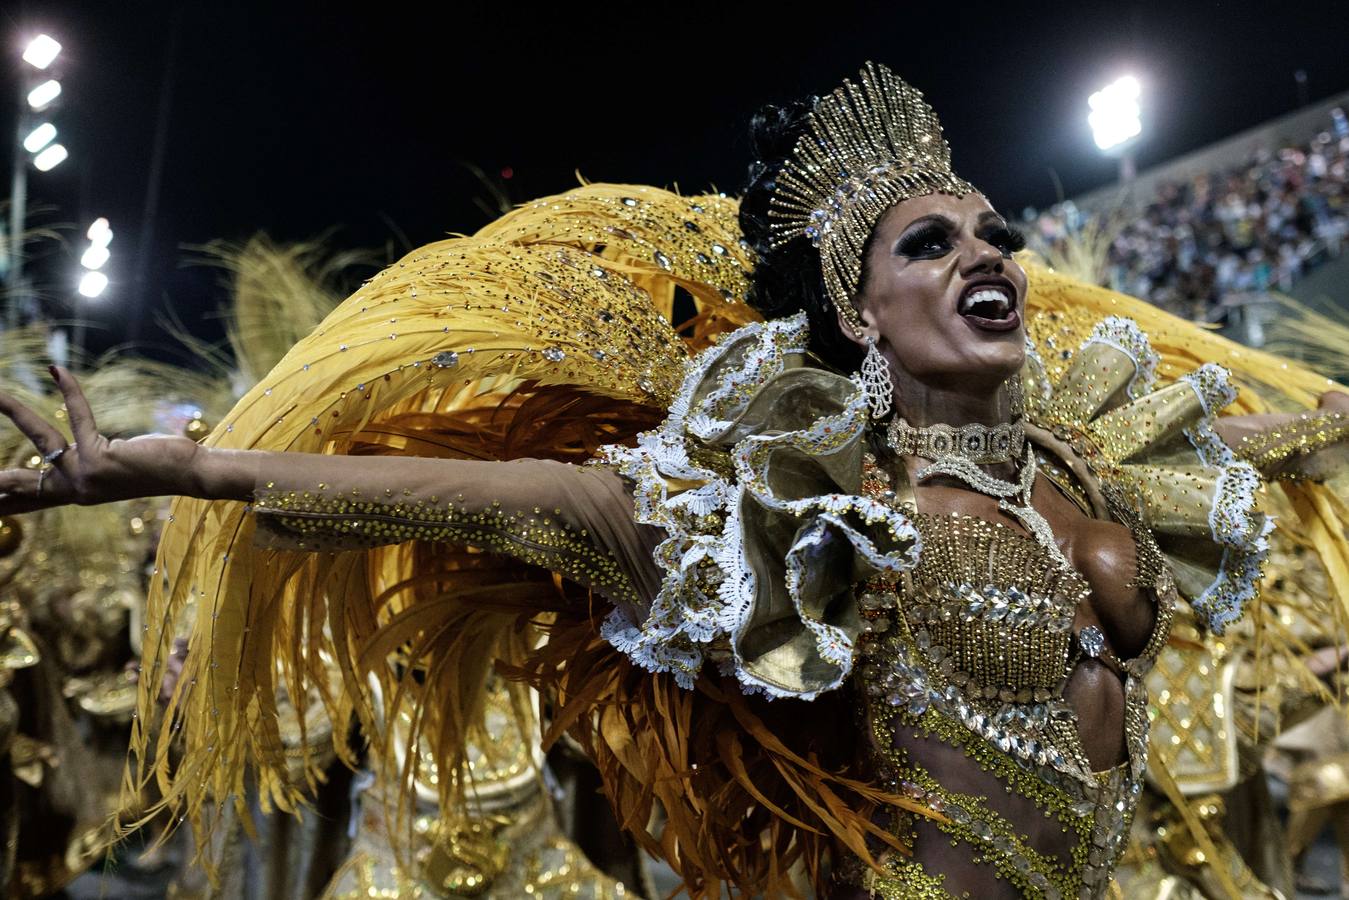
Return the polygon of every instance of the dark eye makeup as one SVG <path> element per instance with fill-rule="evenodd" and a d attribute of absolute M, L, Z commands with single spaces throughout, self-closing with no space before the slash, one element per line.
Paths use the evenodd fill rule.
<path fill-rule="evenodd" d="M 949 233 L 946 228 L 936 222 L 928 222 L 907 232 L 900 239 L 895 250 L 898 254 L 915 259 L 940 257 L 951 249 Z"/>
<path fill-rule="evenodd" d="M 977 237 L 989 243 L 1000 250 L 1004 256 L 1010 256 L 1026 247 L 1026 238 L 1023 232 L 1004 223 L 993 223 L 979 230 Z"/>
<path fill-rule="evenodd" d="M 912 259 L 933 259 L 943 256 L 952 249 L 950 229 L 938 222 L 929 221 L 911 229 L 900 238 L 896 246 L 896 253 Z M 1002 255 L 1009 257 L 1026 246 L 1026 238 L 1022 232 L 1001 222 L 994 221 L 980 227 L 975 236 L 997 248 Z"/>

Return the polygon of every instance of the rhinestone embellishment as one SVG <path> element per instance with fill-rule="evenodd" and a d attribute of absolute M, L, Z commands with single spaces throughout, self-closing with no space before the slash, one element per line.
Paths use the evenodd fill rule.
<path fill-rule="evenodd" d="M 1079 643 L 1085 655 L 1094 658 L 1099 658 L 1105 648 L 1104 634 L 1097 626 L 1091 625 L 1082 629 L 1078 636 Z"/>

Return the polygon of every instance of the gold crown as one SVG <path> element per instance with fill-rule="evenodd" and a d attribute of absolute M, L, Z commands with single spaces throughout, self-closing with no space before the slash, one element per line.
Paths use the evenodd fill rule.
<path fill-rule="evenodd" d="M 904 200 L 937 192 L 961 196 L 976 190 L 950 170 L 950 152 L 936 114 L 919 93 L 883 65 L 866 62 L 857 83 L 847 80 L 831 94 L 819 100 L 810 115 L 807 130 L 798 139 L 779 176 L 769 206 L 771 243 L 775 249 L 803 235 L 820 251 L 826 294 L 857 333 L 862 321 L 850 302 L 860 280 L 865 244 L 877 222 L 889 207 Z"/>

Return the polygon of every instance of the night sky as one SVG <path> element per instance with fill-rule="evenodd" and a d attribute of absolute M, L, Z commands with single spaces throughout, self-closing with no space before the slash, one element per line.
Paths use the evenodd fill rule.
<path fill-rule="evenodd" d="M 1140 169 L 1292 110 L 1299 102 L 1293 72 L 1304 68 L 1311 101 L 1349 89 L 1349 7 L 1342 1 L 996 4 L 818 2 L 813 13 L 788 12 L 787 4 L 398 4 L 13 2 L 0 8 L 6 58 L 0 116 L 12 123 L 22 39 L 44 29 L 62 41 L 63 104 L 52 116 L 72 157 L 52 173 L 32 173 L 29 192 L 39 225 L 80 224 L 105 214 L 115 230 L 109 290 L 92 316 L 100 325 L 94 346 L 111 346 L 129 335 L 128 317 L 139 319 L 141 342 L 163 340 L 152 321 L 167 302 L 208 337 L 217 326 L 195 323 L 223 299 L 214 274 L 184 265 L 186 245 L 266 231 L 279 240 L 305 239 L 333 228 L 333 246 L 403 249 L 483 225 L 488 216 L 473 201 L 489 197 L 468 167 L 480 167 L 519 201 L 573 187 L 579 170 L 587 179 L 737 191 L 748 161 L 745 124 L 762 102 L 827 91 L 869 57 L 888 64 L 927 95 L 943 119 L 957 169 L 1007 213 L 1056 200 L 1056 176 L 1068 197 L 1114 179 L 1116 164 L 1095 151 L 1085 119 L 1087 94 L 1123 73 L 1136 73 L 1144 85 L 1144 140 L 1138 151 Z M 157 108 L 168 100 L 161 191 L 140 287 L 132 284 L 144 221 Z M 39 266 L 56 312 L 71 295 L 81 235 L 71 229 L 72 250 Z"/>

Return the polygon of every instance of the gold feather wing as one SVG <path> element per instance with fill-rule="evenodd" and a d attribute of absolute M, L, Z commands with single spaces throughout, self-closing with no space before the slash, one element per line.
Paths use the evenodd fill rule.
<path fill-rule="evenodd" d="M 738 239 L 735 203 L 721 196 L 683 197 L 646 187 L 591 185 L 517 209 L 478 234 L 422 247 L 386 269 L 331 312 L 223 417 L 205 443 L 222 448 L 505 459 L 529 453 L 582 462 L 603 442 L 626 439 L 657 420 L 680 379 L 690 349 L 756 316 L 743 302 L 750 260 Z M 508 645 L 533 640 L 504 625 L 557 601 L 554 580 L 489 555 L 414 544 L 342 554 L 309 554 L 257 549 L 246 504 L 179 499 L 162 539 L 146 617 L 141 697 L 127 779 L 133 793 L 154 781 L 167 804 L 202 824 L 213 800 L 242 802 L 245 777 L 256 777 L 265 802 L 291 810 L 305 787 L 290 783 L 275 713 L 281 689 L 297 704 L 320 701 L 336 722 L 358 714 L 370 735 L 387 730 L 363 698 L 366 675 L 383 679 L 385 697 L 396 697 L 419 679 L 445 679 L 426 691 L 471 706 L 485 666 Z M 150 686 L 160 683 L 179 618 L 192 611 L 188 663 L 168 708 L 159 709 Z M 460 725 L 474 717 L 445 714 L 433 743 L 448 763 L 465 741 Z M 380 659 L 373 646 L 400 654 L 409 664 L 397 672 L 377 660 L 358 672 L 359 660 Z M 330 691 L 321 673 L 335 661 L 345 676 L 345 691 Z M 437 623 L 427 618 L 436 599 L 450 618 Z M 441 781 L 447 801 L 460 784 L 449 776 Z M 687 317 L 678 333 L 671 321 L 678 307 Z"/>

